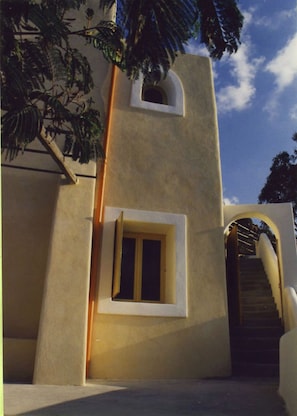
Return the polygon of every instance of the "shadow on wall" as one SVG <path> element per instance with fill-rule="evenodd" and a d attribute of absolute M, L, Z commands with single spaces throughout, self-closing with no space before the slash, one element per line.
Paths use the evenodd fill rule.
<path fill-rule="evenodd" d="M 214 319 L 206 323 L 177 330 L 172 324 L 171 332 L 158 336 L 154 336 L 154 328 L 150 325 L 145 327 L 135 335 L 135 329 L 124 327 L 123 333 L 120 324 L 121 320 L 119 316 L 117 324 L 111 324 L 107 333 L 97 340 L 91 359 L 90 378 L 119 379 L 173 379 L 207 377 L 224 377 L 230 375 L 231 370 L 230 364 L 228 324 L 226 318 Z M 170 318 L 164 330 L 168 331 L 172 323 Z M 139 343 L 140 336 L 142 339 Z"/>

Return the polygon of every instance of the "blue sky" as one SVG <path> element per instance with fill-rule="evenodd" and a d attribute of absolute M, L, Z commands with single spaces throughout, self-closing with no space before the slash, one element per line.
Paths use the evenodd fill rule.
<path fill-rule="evenodd" d="M 257 202 L 259 193 L 264 185 L 274 156 L 284 150 L 292 154 L 294 146 L 292 136 L 297 128 L 297 0 L 256 0 L 242 1 L 237 2 L 245 18 L 240 47 L 236 54 L 224 57 L 220 61 L 213 64 L 218 116 L 224 196 L 225 203 L 248 204 Z M 193 41 L 189 44 L 188 52 L 195 54 L 204 54 L 203 49 Z"/>

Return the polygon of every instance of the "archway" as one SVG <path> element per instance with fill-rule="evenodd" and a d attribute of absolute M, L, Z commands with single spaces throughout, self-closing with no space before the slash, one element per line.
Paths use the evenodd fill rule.
<path fill-rule="evenodd" d="M 280 265 L 280 271 L 282 278 L 283 287 L 296 285 L 296 280 L 295 271 L 297 267 L 296 248 L 296 244 L 294 230 L 293 212 L 291 203 L 282 203 L 280 204 L 246 205 L 232 205 L 224 206 L 224 223 L 225 231 L 229 224 L 241 218 L 258 218 L 268 224 L 268 225 L 273 231 L 278 241 L 278 254 Z"/>
<path fill-rule="evenodd" d="M 282 296 L 281 292 L 285 284 L 291 277 L 287 271 L 286 261 L 281 253 L 287 254 L 287 246 L 291 244 L 295 250 L 293 221 L 289 222 L 291 210 L 290 204 L 272 204 L 277 206 L 225 206 L 225 225 L 228 302 L 230 330 L 231 351 L 233 374 L 242 375 L 277 375 L 279 370 L 278 358 L 279 338 L 283 334 L 282 317 Z M 261 235 L 260 242 L 252 243 L 252 233 L 257 241 L 257 231 L 262 220 L 276 237 L 276 252 L 270 247 L 268 251 L 269 242 L 268 238 Z M 243 228 L 246 228 L 248 236 L 242 239 Z M 270 269 L 274 261 L 274 270 Z"/>
<path fill-rule="evenodd" d="M 262 265 L 272 291 L 272 295 L 275 301 L 279 316 L 282 318 L 283 314 L 282 301 L 282 276 L 280 270 L 279 253 L 279 239 L 276 238 L 277 229 L 274 224 L 272 229 L 262 218 L 247 218 L 242 214 L 243 216 L 240 215 L 225 228 L 225 242 L 226 264 L 227 288 L 230 325 L 241 325 L 243 322 L 243 307 L 241 299 L 241 276 L 248 263 L 251 263 L 246 260 L 259 259 L 258 263 Z"/>

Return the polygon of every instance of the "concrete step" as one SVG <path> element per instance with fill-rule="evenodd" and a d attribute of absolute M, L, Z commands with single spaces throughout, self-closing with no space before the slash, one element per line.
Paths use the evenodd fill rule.
<path fill-rule="evenodd" d="M 274 364 L 278 364 L 279 360 L 279 351 L 276 347 L 275 349 L 253 349 L 255 350 L 247 349 L 232 349 L 232 361 L 239 363 L 249 363 L 268 364 L 266 363 Z"/>
<path fill-rule="evenodd" d="M 264 305 L 269 305 L 275 307 L 276 307 L 273 297 L 265 296 L 261 295 L 255 296 L 249 294 L 247 295 L 242 294 L 241 297 L 241 301 L 243 305 L 247 304 L 252 305 L 259 305 L 257 304 Z"/>
<path fill-rule="evenodd" d="M 262 279 L 265 274 L 265 271 L 263 267 L 259 268 L 253 268 L 247 269 L 249 268 L 244 268 L 240 267 L 240 276 L 242 277 L 247 276 L 245 277 L 250 277 L 252 276 L 257 277 L 260 279 Z"/>
<path fill-rule="evenodd" d="M 272 296 L 272 292 L 270 284 L 266 282 L 260 283 L 254 284 L 256 283 L 249 283 L 241 282 L 241 291 L 244 293 L 248 292 L 255 293 L 259 292 L 262 293 L 271 294 Z"/>
<path fill-rule="evenodd" d="M 242 297 L 269 297 L 273 298 L 271 287 L 269 285 L 269 288 L 255 287 L 241 287 L 240 292 Z"/>
<path fill-rule="evenodd" d="M 249 269 L 240 267 L 239 271 L 241 277 L 247 276 L 245 277 L 252 277 L 250 276 L 259 277 L 261 280 L 265 274 L 265 271 L 263 267 L 261 268 L 251 268 Z"/>
<path fill-rule="evenodd" d="M 260 319 L 267 319 L 265 318 L 272 319 L 279 319 L 278 311 L 276 309 L 274 310 L 262 310 L 260 314 L 259 311 L 251 309 L 246 309 L 244 312 L 243 321 L 246 320 L 253 319 L 251 320 L 259 318 Z"/>
<path fill-rule="evenodd" d="M 255 304 L 249 303 L 242 303 L 242 308 L 244 316 L 245 316 L 245 313 L 253 312 L 261 314 L 262 313 L 267 312 L 271 313 L 276 311 L 276 308 L 274 304 L 269 304 L 253 303 Z"/>
<path fill-rule="evenodd" d="M 260 285 L 264 285 L 269 286 L 269 283 L 266 276 L 263 274 L 256 276 L 253 274 L 251 275 L 241 275 L 240 278 L 240 282 L 241 284 Z"/>
<path fill-rule="evenodd" d="M 262 266 L 262 262 L 260 258 L 254 258 L 248 257 L 250 258 L 242 257 L 240 259 L 240 264 L 245 265 L 247 267 L 258 267 L 259 265 Z"/>
<path fill-rule="evenodd" d="M 253 337 L 258 338 L 263 337 L 261 338 L 270 337 L 281 337 L 283 334 L 283 328 L 281 327 L 273 326 L 269 327 L 253 326 L 249 327 L 243 326 L 245 327 L 237 327 L 232 329 L 231 334 L 233 335 L 245 337 Z"/>
<path fill-rule="evenodd" d="M 272 336 L 268 337 L 251 337 L 247 336 L 243 338 L 243 337 L 235 335 L 231 337 L 231 349 L 240 349 L 259 350 L 278 349 L 279 347 L 279 337 Z"/>
<path fill-rule="evenodd" d="M 268 364 L 250 363 L 233 363 L 232 366 L 232 372 L 233 376 L 257 377 L 278 377 L 279 375 L 279 365 L 272 364 L 266 363 Z"/>
<path fill-rule="evenodd" d="M 241 285 L 244 285 L 249 286 L 247 285 L 253 286 L 257 286 L 257 285 L 261 287 L 263 286 L 266 288 L 270 288 L 270 284 L 266 277 L 265 278 L 258 278 L 258 279 L 253 276 L 249 277 L 242 277 L 241 275 L 240 280 Z"/>
<path fill-rule="evenodd" d="M 242 258 L 240 261 L 240 297 L 243 321 L 241 326 L 230 328 L 230 337 L 233 375 L 243 376 L 264 377 L 277 377 L 279 374 L 279 340 L 283 333 L 283 327 L 277 311 L 270 284 L 265 273 L 262 263 L 260 259 L 246 259 Z"/>
<path fill-rule="evenodd" d="M 243 320 L 243 324 L 244 326 L 253 327 L 266 327 L 266 326 L 270 327 L 274 327 L 274 326 L 282 328 L 282 324 L 281 319 L 274 316 L 270 318 L 268 317 L 263 317 L 265 318 L 259 317 L 257 313 L 254 318 L 249 318 L 245 317 Z"/>

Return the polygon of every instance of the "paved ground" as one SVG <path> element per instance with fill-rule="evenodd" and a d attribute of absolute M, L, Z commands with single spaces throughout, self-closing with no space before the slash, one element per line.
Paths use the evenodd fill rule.
<path fill-rule="evenodd" d="M 183 416 L 282 416 L 286 415 L 284 405 L 277 392 L 278 386 L 277 381 L 272 379 L 214 379 L 216 380 L 158 381 L 93 381 L 85 386 L 52 386 L 21 384 L 5 384 L 4 389 L 4 395 L 5 415 L 60 416 L 172 416 L 178 415 Z"/>

